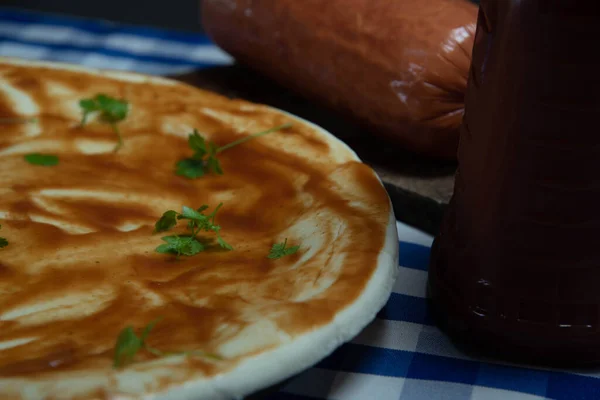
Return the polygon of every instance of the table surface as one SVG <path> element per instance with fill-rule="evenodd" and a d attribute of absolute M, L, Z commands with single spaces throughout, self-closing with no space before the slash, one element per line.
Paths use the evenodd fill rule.
<path fill-rule="evenodd" d="M 266 395 L 268 400 L 333 399 L 380 400 L 489 399 L 600 399 L 600 369 L 574 370 L 545 369 L 502 363 L 462 352 L 434 324 L 428 310 L 425 290 L 431 236 L 400 221 L 397 225 L 400 241 L 400 274 L 389 300 L 373 322 L 363 332 L 312 368 L 293 378 L 276 392 Z M 207 38 L 201 35 L 19 11 L 0 7 L 0 55 L 76 63 L 88 66 L 112 68 L 164 75 L 176 75 L 185 80 L 226 93 L 243 94 L 256 101 L 256 93 L 243 86 L 249 83 L 239 77 L 249 72 L 232 65 L 232 59 L 212 45 Z M 424 160 L 404 152 L 394 151 L 389 153 L 376 146 L 365 148 L 358 134 L 341 135 L 341 127 L 354 128 L 333 117 L 326 111 L 308 107 L 308 111 L 291 107 L 297 101 L 287 97 L 267 100 L 290 106 L 285 109 L 303 116 L 312 115 L 311 119 L 336 133 L 351 145 L 385 177 L 386 170 L 380 166 L 401 164 L 406 177 L 424 175 L 440 193 L 449 192 L 453 166 Z M 408 192 L 396 197 L 395 210 L 408 218 L 419 219 L 425 208 L 410 208 L 428 201 L 438 204 L 426 206 L 439 209 L 441 201 L 387 180 L 387 189 Z M 435 229 L 435 221 L 429 221 L 430 228 Z M 327 125 L 333 118 L 336 122 L 333 127 Z M 428 225 L 421 220 L 416 225 Z"/>

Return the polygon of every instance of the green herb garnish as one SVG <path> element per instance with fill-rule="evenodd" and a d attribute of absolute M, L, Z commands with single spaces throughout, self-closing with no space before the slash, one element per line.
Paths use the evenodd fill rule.
<path fill-rule="evenodd" d="M 294 254 L 298 251 L 300 246 L 287 247 L 287 238 L 283 241 L 285 242 L 273 244 L 269 254 L 268 254 L 267 258 L 272 259 L 278 259 L 288 255 Z"/>
<path fill-rule="evenodd" d="M 205 250 L 205 246 L 194 237 L 188 236 L 181 237 L 176 235 L 166 236 L 160 239 L 167 243 L 157 246 L 156 252 L 164 254 L 176 254 L 177 257 L 184 256 L 193 256 Z"/>
<path fill-rule="evenodd" d="M 26 154 L 24 157 L 27 162 L 34 165 L 45 166 L 54 166 L 58 164 L 59 160 L 58 156 L 46 154 L 34 153 Z"/>
<path fill-rule="evenodd" d="M 0 237 L 0 248 L 4 248 L 4 247 L 8 246 L 9 243 L 8 240 L 3 237 Z M 0 228 L 1 230 L 1 226 L 0 224 Z"/>
<path fill-rule="evenodd" d="M 162 216 L 155 224 L 155 228 L 153 233 L 167 231 L 171 229 L 176 226 L 177 222 L 177 216 L 180 214 L 175 211 L 171 210 L 165 212 Z"/>
<path fill-rule="evenodd" d="M 287 123 L 267 130 L 250 135 L 220 147 L 213 142 L 208 142 L 195 130 L 188 138 L 188 145 L 194 152 L 193 156 L 179 161 L 176 165 L 176 174 L 191 179 L 195 179 L 201 177 L 210 172 L 221 175 L 224 174 L 217 154 L 257 137 L 265 135 L 273 132 L 291 127 L 292 123 Z"/>
<path fill-rule="evenodd" d="M 215 232 L 219 246 L 227 250 L 233 250 L 233 247 L 226 242 L 220 235 L 220 226 L 215 224 L 216 214 L 223 204 L 221 202 L 212 213 L 205 215 L 204 211 L 208 209 L 208 205 L 204 205 L 197 209 L 184 206 L 181 213 L 171 210 L 166 211 L 162 216 L 155 224 L 154 233 L 167 231 L 175 227 L 178 220 L 187 220 L 187 229 L 190 233 L 182 236 L 176 235 L 167 236 L 160 238 L 166 243 L 161 245 L 156 248 L 157 252 L 165 254 L 174 254 L 178 257 L 183 256 L 192 256 L 205 250 L 205 246 L 198 240 L 197 235 L 201 232 Z"/>
<path fill-rule="evenodd" d="M 119 333 L 114 349 L 114 353 L 113 368 L 119 368 L 125 366 L 133 362 L 135 356 L 140 350 L 145 350 L 156 356 L 162 357 L 179 355 L 196 356 L 217 360 L 223 360 L 217 355 L 197 350 L 190 351 L 170 352 L 165 352 L 150 346 L 146 343 L 146 339 L 154 327 L 161 319 L 157 319 L 147 325 L 139 336 L 135 332 L 132 326 L 128 326 Z"/>
<path fill-rule="evenodd" d="M 123 100 L 119 100 L 103 94 L 97 94 L 95 97 L 87 99 L 80 100 L 79 105 L 83 113 L 82 119 L 80 125 L 84 127 L 90 114 L 95 112 L 99 113 L 100 120 L 109 124 L 117 136 L 118 142 L 114 149 L 115 152 L 119 150 L 123 145 L 123 141 L 122 136 L 118 128 L 117 124 L 126 118 L 129 110 L 129 104 Z"/>
<path fill-rule="evenodd" d="M 115 346 L 114 353 L 114 360 L 113 365 L 115 369 L 123 366 L 132 362 L 135 356 L 138 352 L 146 347 L 145 340 L 151 331 L 159 320 L 155 320 L 147 325 L 143 330 L 140 336 L 137 335 L 132 327 L 128 326 L 119 333 Z"/>

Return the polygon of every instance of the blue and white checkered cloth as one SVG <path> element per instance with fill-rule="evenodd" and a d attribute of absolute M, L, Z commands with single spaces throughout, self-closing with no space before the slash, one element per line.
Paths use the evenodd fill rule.
<path fill-rule="evenodd" d="M 212 44 L 207 36 L 140 27 L 126 26 L 105 21 L 78 19 L 50 14 L 41 14 L 0 7 L 0 55 L 42 60 L 68 62 L 93 67 L 127 70 L 150 74 L 161 75 L 181 73 L 206 66 L 228 64 L 233 62 L 232 58 Z"/>
<path fill-rule="evenodd" d="M 583 371 L 565 371 L 549 369 L 536 369 L 484 361 L 467 356 L 454 347 L 446 336 L 435 327 L 428 312 L 425 296 L 430 237 L 398 222 L 400 242 L 400 275 L 389 302 L 373 322 L 360 335 L 314 367 L 294 378 L 279 392 L 268 397 L 269 400 L 337 399 L 342 400 L 508 400 L 559 399 L 600 400 L 600 369 Z M 233 60 L 213 45 L 206 36 L 126 26 L 101 21 L 78 19 L 0 8 L 0 55 L 76 63 L 93 67 L 105 67 L 154 74 L 173 74 L 207 66 L 229 64 Z"/>

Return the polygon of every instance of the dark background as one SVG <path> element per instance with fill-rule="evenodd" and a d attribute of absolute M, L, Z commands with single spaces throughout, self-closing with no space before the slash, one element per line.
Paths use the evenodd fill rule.
<path fill-rule="evenodd" d="M 79 16 L 104 19 L 132 24 L 152 26 L 190 32 L 202 32 L 200 21 L 200 8 L 201 0 L 175 0 L 165 1 L 131 0 L 102 0 L 98 1 L 82 0 L 0 0 L 0 5 Z"/>

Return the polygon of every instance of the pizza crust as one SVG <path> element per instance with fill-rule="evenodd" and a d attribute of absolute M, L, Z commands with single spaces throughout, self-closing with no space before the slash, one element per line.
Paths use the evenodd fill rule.
<path fill-rule="evenodd" d="M 317 363 L 329 355 L 341 345 L 355 337 L 374 319 L 376 314 L 387 302 L 398 274 L 399 244 L 395 217 L 392 210 L 387 226 L 385 243 L 377 262 L 377 268 L 359 298 L 351 305 L 339 313 L 331 324 L 299 337 L 292 342 L 244 361 L 232 370 L 211 380 L 200 380 L 192 381 L 163 393 L 159 393 L 143 397 L 148 400 L 201 400 L 206 399 L 223 400 L 240 399 L 259 390 L 276 384 L 303 371 Z M 298 117 L 294 117 L 320 130 L 322 134 L 337 140 L 332 134 Z M 116 396 L 115 399 L 123 400 L 134 398 L 129 396 Z"/>
<path fill-rule="evenodd" d="M 376 264 L 360 295 L 353 301 L 337 312 L 330 323 L 293 336 L 278 347 L 258 352 L 252 356 L 247 356 L 231 368 L 215 375 L 198 378 L 197 374 L 181 382 L 169 382 L 170 367 L 181 365 L 182 357 L 173 357 L 168 360 L 151 361 L 116 372 L 110 371 L 103 377 L 71 376 L 61 383 L 69 386 L 69 390 L 77 388 L 79 381 L 83 385 L 80 393 L 86 393 L 85 387 L 96 388 L 87 395 L 74 395 L 73 398 L 95 398 L 99 397 L 119 399 L 137 398 L 178 400 L 227 399 L 237 399 L 290 377 L 313 365 L 328 355 L 340 345 L 356 336 L 375 316 L 377 312 L 387 301 L 397 274 L 398 256 L 398 242 L 395 217 L 388 197 L 385 204 L 372 204 L 377 213 L 384 209 L 388 213 L 383 244 L 380 249 L 373 249 L 377 253 Z M 317 168 L 328 163 L 347 165 L 361 161 L 351 149 L 328 132 L 313 124 L 283 111 L 261 106 L 262 110 L 297 121 L 307 130 L 305 134 L 327 144 L 327 152 L 304 155 L 311 158 Z M 96 70 L 69 65 L 0 58 L 0 64 L 28 67 L 42 67 L 100 76 L 125 82 L 173 87 L 186 86 L 172 80 L 129 73 Z M 53 386 L 51 379 L 27 390 L 20 390 L 20 386 L 30 385 L 26 380 L 0 378 L 0 393 L 15 393 L 16 389 L 24 399 L 39 398 L 48 393 L 61 396 L 62 390 L 60 382 Z M 166 381 L 163 389 L 148 393 L 144 385 L 149 380 L 162 379 Z M 273 148 L 302 150 L 300 145 L 295 147 L 293 143 L 278 142 L 279 138 L 275 138 L 272 144 Z M 364 179 L 377 180 L 381 191 L 384 186 L 371 170 Z M 144 375 L 145 368 L 156 368 L 158 375 Z M 252 103 L 241 103 L 240 108 L 254 109 Z M 344 182 L 340 182 L 339 191 L 345 191 Z M 213 96 L 206 91 L 205 96 Z M 223 101 L 220 96 L 214 98 Z"/>

